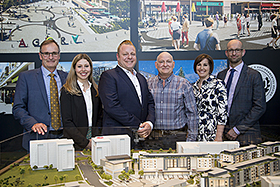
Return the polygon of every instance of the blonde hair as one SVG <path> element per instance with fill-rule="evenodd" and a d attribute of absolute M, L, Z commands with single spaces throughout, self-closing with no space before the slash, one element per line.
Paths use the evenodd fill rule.
<path fill-rule="evenodd" d="M 77 80 L 77 75 L 75 69 L 77 62 L 81 60 L 82 59 L 84 59 L 88 61 L 90 65 L 91 69 L 90 76 L 89 74 L 88 81 L 92 83 L 94 88 L 96 91 L 97 92 L 96 97 L 99 95 L 98 91 L 98 87 L 96 83 L 93 78 L 93 67 L 92 62 L 90 58 L 87 54 L 81 54 L 83 53 L 76 55 L 73 60 L 71 66 L 70 70 L 67 77 L 66 82 L 63 86 L 67 92 L 68 91 L 71 95 L 76 95 L 80 96 L 81 94 L 81 92 L 78 85 Z"/>

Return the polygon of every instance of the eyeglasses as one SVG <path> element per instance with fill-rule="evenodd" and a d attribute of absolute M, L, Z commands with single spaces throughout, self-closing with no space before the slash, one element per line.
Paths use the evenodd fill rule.
<path fill-rule="evenodd" d="M 238 53 L 242 52 L 243 49 L 228 49 L 227 52 L 230 53 L 234 53 L 232 52 Z"/>
<path fill-rule="evenodd" d="M 52 57 L 59 57 L 57 56 L 61 53 L 57 52 L 50 52 L 52 53 L 46 52 L 40 52 L 43 56 L 45 58 L 50 57 L 48 56 L 52 55 Z"/>

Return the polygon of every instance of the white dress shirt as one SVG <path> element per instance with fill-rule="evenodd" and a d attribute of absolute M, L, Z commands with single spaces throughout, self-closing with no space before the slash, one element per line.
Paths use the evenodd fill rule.
<path fill-rule="evenodd" d="M 77 82 L 80 87 L 82 91 L 82 92 L 86 105 L 88 120 L 88 124 L 90 128 L 92 125 L 92 112 L 93 108 L 92 103 L 91 93 L 91 89 L 90 89 L 92 84 L 88 81 L 89 85 L 89 88 L 85 91 L 84 92 L 84 87 L 82 83 L 78 80 L 77 81 Z"/>

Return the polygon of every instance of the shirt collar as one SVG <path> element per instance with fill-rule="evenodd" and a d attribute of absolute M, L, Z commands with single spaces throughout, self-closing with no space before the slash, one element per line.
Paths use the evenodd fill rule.
<path fill-rule="evenodd" d="M 52 73 L 43 66 L 41 66 L 41 69 L 44 77 L 45 75 L 45 77 L 50 76 L 48 75 Z M 59 76 L 56 68 L 54 72 L 52 72 L 55 76 Z"/>
<path fill-rule="evenodd" d="M 131 74 L 136 76 L 137 73 L 135 69 L 133 69 L 133 74 L 128 70 L 124 68 L 119 65 L 116 66 L 118 66 L 127 74 Z"/>
<path fill-rule="evenodd" d="M 237 72 L 241 72 L 242 68 L 244 64 L 243 60 L 242 63 L 241 63 L 237 66 L 234 68 L 233 68 L 230 66 L 229 72 L 231 69 L 235 69 Z"/>
<path fill-rule="evenodd" d="M 174 74 L 173 72 L 165 81 L 167 84 L 167 82 L 171 82 L 172 78 L 173 80 Z M 164 81 L 163 80 L 158 74 L 158 78 L 160 81 Z"/>
<path fill-rule="evenodd" d="M 84 87 L 83 84 L 84 83 L 81 83 L 78 79 L 77 81 L 77 82 L 80 87 L 82 91 Z M 91 87 L 92 83 L 89 81 L 88 80 L 89 85 L 89 89 Z"/>

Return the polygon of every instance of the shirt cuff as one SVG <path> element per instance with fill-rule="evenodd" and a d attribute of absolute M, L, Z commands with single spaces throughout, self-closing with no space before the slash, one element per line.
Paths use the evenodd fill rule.
<path fill-rule="evenodd" d="M 234 132 L 238 135 L 240 135 L 240 134 L 239 130 L 235 127 L 233 127 Z"/>
<path fill-rule="evenodd" d="M 144 123 L 148 123 L 150 126 L 152 131 L 153 129 L 153 125 L 151 121 L 147 121 Z"/>

